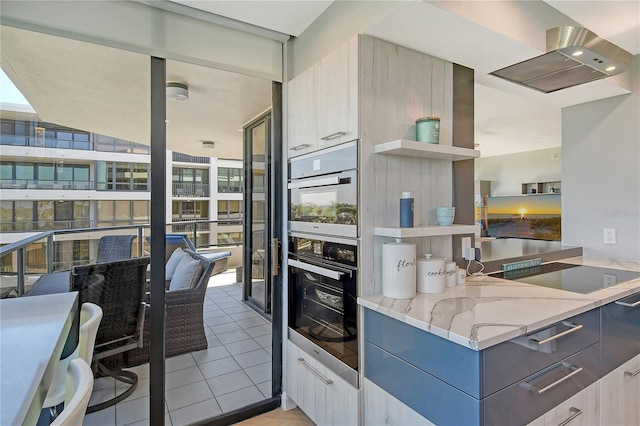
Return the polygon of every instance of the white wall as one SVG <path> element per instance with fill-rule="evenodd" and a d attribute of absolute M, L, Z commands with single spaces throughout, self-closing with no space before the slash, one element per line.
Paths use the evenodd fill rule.
<path fill-rule="evenodd" d="M 484 158 L 475 159 L 475 181 L 491 181 L 491 196 L 521 195 L 521 183 L 561 181 L 561 164 L 560 147 L 519 153 Z M 552 158 L 554 154 L 558 154 L 556 158 Z M 560 188 L 564 189 L 564 182 Z"/>
<path fill-rule="evenodd" d="M 632 64 L 633 93 L 570 107 L 562 109 L 562 150 L 563 190 L 562 201 L 563 217 L 562 221 L 563 243 L 583 247 L 585 256 L 594 256 L 624 260 L 640 260 L 640 55 L 635 55 Z M 616 228 L 617 245 L 603 245 L 603 228 Z"/>

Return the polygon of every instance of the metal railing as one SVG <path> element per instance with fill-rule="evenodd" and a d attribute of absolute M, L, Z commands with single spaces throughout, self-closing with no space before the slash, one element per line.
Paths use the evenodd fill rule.
<path fill-rule="evenodd" d="M 5 189 L 44 189 L 48 190 L 52 189 L 59 190 L 95 190 L 95 181 L 61 180 L 41 180 L 19 179 L 2 179 L 0 182 L 0 188 Z"/>
<path fill-rule="evenodd" d="M 135 251 L 133 255 L 138 257 L 148 254 L 149 247 L 147 239 L 150 235 L 150 224 L 138 224 L 134 225 L 69 229 L 65 230 L 53 230 L 39 233 L 0 247 L 0 260 L 9 255 L 13 265 L 15 255 L 15 272 L 11 272 L 7 266 L 2 266 L 3 282 L 8 276 L 15 280 L 15 284 L 8 287 L 3 284 L 0 289 L 2 298 L 15 287 L 16 295 L 23 296 L 28 276 L 71 269 L 73 266 L 95 262 L 95 259 L 88 258 L 64 260 L 56 262 L 56 243 L 60 242 L 92 240 L 96 241 L 103 235 L 136 233 L 138 239 L 134 243 Z M 176 233 L 187 234 L 198 250 L 242 245 L 235 242 L 210 243 L 210 234 L 214 232 L 226 232 L 226 227 L 242 225 L 242 221 L 234 220 L 227 221 L 193 221 L 167 224 L 166 233 Z M 27 271 L 27 256 L 34 252 L 42 256 L 34 270 Z"/>
<path fill-rule="evenodd" d="M 195 183 L 189 183 L 182 182 L 178 183 L 172 183 L 172 193 L 174 197 L 209 197 L 209 184 Z"/>

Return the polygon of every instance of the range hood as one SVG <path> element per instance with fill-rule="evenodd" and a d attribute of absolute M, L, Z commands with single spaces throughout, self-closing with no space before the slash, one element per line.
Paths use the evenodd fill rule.
<path fill-rule="evenodd" d="M 569 26 L 565 26 L 546 30 L 546 41 L 547 53 L 495 71 L 490 74 L 521 85 L 544 93 L 548 93 L 622 73 L 627 69 L 632 57 L 630 53 L 624 50 L 584 28 Z"/>

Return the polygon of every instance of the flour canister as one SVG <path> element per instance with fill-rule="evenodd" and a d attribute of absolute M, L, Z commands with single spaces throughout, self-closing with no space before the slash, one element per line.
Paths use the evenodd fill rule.
<path fill-rule="evenodd" d="M 418 278 L 417 291 L 421 293 L 440 293 L 445 291 L 446 284 L 445 267 L 445 259 L 434 257 L 430 254 L 425 254 L 424 257 L 418 260 Z"/>
<path fill-rule="evenodd" d="M 416 293 L 416 253 L 415 244 L 402 242 L 399 238 L 396 241 L 383 244 L 382 252 L 383 296 L 396 299 L 405 299 L 415 297 Z"/>
<path fill-rule="evenodd" d="M 458 268 L 456 263 L 452 261 L 450 262 L 446 262 L 445 266 L 446 276 L 446 286 L 449 287 L 455 287 L 457 282 L 457 270 Z"/>

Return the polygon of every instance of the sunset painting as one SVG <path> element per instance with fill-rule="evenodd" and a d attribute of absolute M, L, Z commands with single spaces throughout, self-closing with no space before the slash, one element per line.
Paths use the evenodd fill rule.
<path fill-rule="evenodd" d="M 523 238 L 556 241 L 561 241 L 561 194 L 549 194 L 547 195 L 532 195 L 497 197 L 491 197 L 487 198 L 488 212 L 488 236 L 499 238 Z"/>

